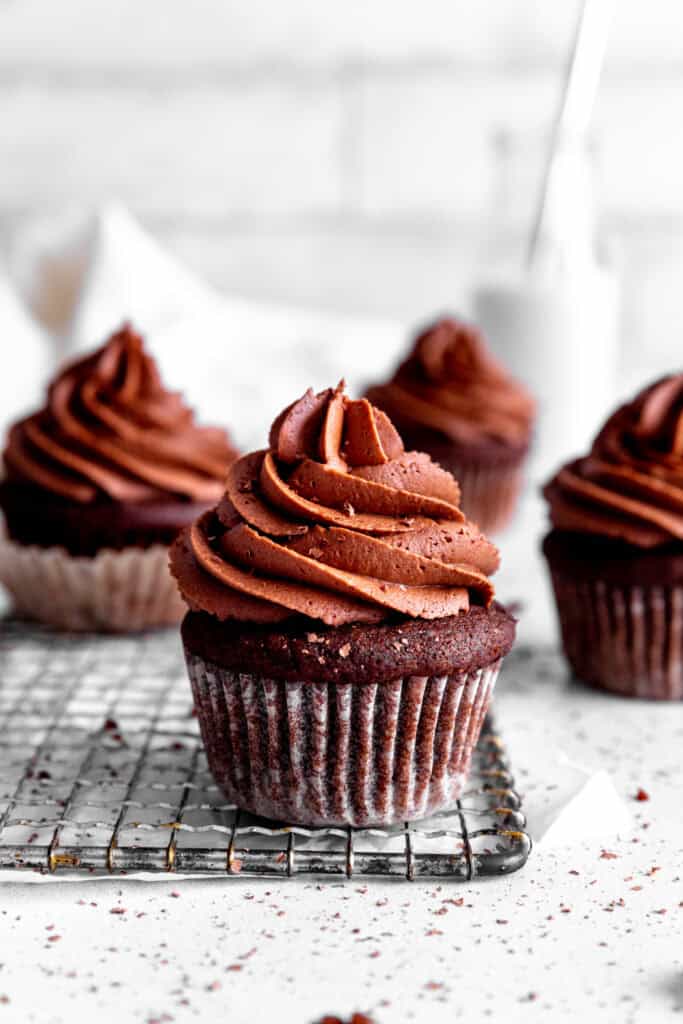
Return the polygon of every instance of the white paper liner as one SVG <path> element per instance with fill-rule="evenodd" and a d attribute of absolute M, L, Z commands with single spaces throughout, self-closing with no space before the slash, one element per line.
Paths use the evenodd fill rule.
<path fill-rule="evenodd" d="M 0 538 L 0 580 L 11 593 L 17 612 L 59 628 L 71 631 L 127 632 L 178 623 L 186 610 L 168 567 L 168 547 L 158 544 L 145 549 L 132 547 L 117 551 L 106 548 L 93 557 L 72 556 L 62 548 L 25 545 Z"/>
<path fill-rule="evenodd" d="M 241 808 L 264 817 L 309 825 L 381 825 L 423 818 L 453 805 L 462 792 L 500 667 L 500 661 L 481 669 L 440 677 L 410 677 L 379 683 L 286 682 L 230 671 L 186 650 L 187 665 L 210 769 L 229 800 Z"/>

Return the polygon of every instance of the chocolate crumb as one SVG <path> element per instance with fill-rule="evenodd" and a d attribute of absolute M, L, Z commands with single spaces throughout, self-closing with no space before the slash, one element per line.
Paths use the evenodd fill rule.
<path fill-rule="evenodd" d="M 373 1020 L 370 1017 L 363 1013 L 356 1012 L 352 1014 L 351 1018 L 345 1020 L 339 1017 L 330 1015 L 325 1015 L 317 1024 L 374 1024 Z"/>

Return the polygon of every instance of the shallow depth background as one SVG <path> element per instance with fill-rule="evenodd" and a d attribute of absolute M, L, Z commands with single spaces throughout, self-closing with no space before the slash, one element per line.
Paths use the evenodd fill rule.
<path fill-rule="evenodd" d="M 0 240 L 8 252 L 17 227 L 44 214 L 117 196 L 184 260 L 222 288 L 251 297 L 309 303 L 322 308 L 369 311 L 415 320 L 443 306 L 458 306 L 477 260 L 483 219 L 489 210 L 493 168 L 491 136 L 497 126 L 540 127 L 552 116 L 563 61 L 576 17 L 576 4 L 531 0 L 478 3 L 464 0 L 424 0 L 419 5 L 384 0 L 227 2 L 223 0 L 120 0 L 107 6 L 84 0 L 0 0 Z M 683 5 L 680 0 L 620 1 L 595 123 L 603 230 L 620 255 L 625 276 L 624 348 L 670 349 L 680 329 L 679 268 L 683 247 L 683 143 L 679 129 L 683 102 Z"/>

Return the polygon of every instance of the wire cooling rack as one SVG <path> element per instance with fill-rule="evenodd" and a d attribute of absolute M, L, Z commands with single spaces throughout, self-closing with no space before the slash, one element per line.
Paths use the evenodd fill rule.
<path fill-rule="evenodd" d="M 13 620 L 0 620 L 0 868 L 29 869 L 54 873 L 74 872 L 122 874 L 134 872 L 279 876 L 311 875 L 366 876 L 446 876 L 461 880 L 513 872 L 525 864 L 531 845 L 502 744 L 489 721 L 480 741 L 467 789 L 453 810 L 421 822 L 385 829 L 307 828 L 281 825 L 251 816 L 226 803 L 207 769 L 177 635 L 169 631 L 123 638 L 61 635 Z"/>

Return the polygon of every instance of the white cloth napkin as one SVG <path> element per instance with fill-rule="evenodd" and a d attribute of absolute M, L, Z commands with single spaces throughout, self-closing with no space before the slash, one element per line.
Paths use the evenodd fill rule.
<path fill-rule="evenodd" d="M 3 356 L 3 369 L 0 375 L 0 430 L 3 437 L 10 423 L 33 408 L 38 402 L 53 359 L 52 347 L 48 338 L 33 320 L 23 305 L 0 268 L 0 334 Z"/>
<path fill-rule="evenodd" d="M 35 313 L 53 334 L 55 359 L 92 349 L 126 319 L 144 333 L 168 386 L 182 390 L 203 419 L 227 426 L 240 447 L 262 446 L 269 424 L 281 408 L 311 385 L 317 389 L 336 384 L 345 374 L 350 391 L 357 393 L 368 383 L 385 375 L 406 344 L 404 327 L 394 322 L 257 303 L 219 294 L 180 265 L 120 206 L 112 203 L 90 218 L 67 218 L 35 226 L 14 244 L 12 264 L 17 284 Z"/>

